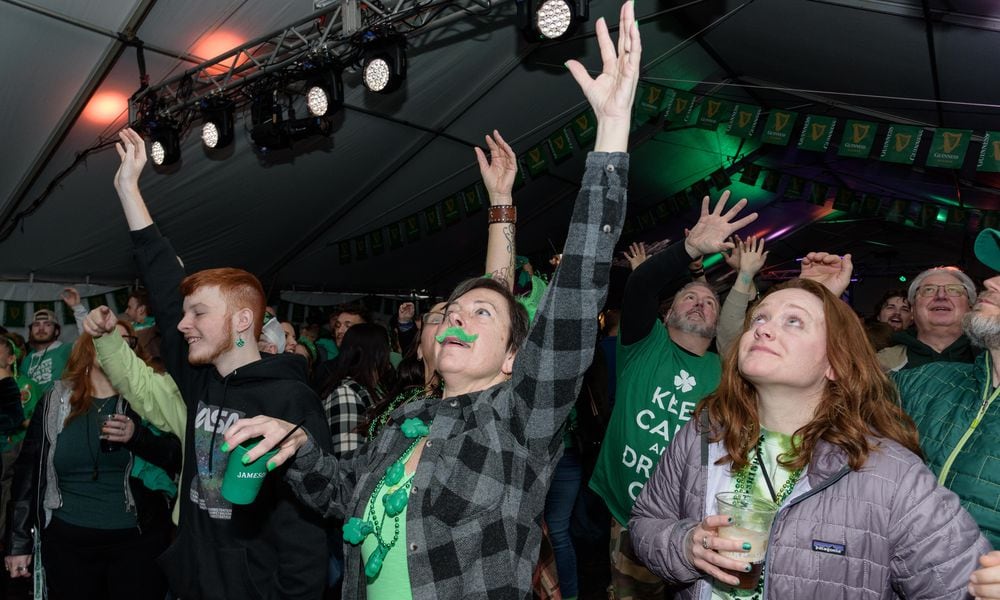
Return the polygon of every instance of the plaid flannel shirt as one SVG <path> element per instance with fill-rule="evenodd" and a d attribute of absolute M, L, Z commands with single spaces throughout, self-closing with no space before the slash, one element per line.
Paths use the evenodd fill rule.
<path fill-rule="evenodd" d="M 322 403 L 323 411 L 330 429 L 333 453 L 338 457 L 350 451 L 356 450 L 364 441 L 365 435 L 358 432 L 358 428 L 371 403 L 370 397 L 366 389 L 350 377 L 346 377 L 330 394 L 323 398 Z"/>
<path fill-rule="evenodd" d="M 537 312 L 536 320 L 516 358 L 511 380 L 478 392 L 450 398 L 414 400 L 397 409 L 376 439 L 340 460 L 319 451 L 311 441 L 301 448 L 286 476 L 299 498 L 325 515 L 343 518 L 362 515 L 375 487 L 387 467 L 401 456 L 411 442 L 401 434 L 400 424 L 412 416 L 433 423 L 413 480 L 407 514 L 406 536 L 390 552 L 406 552 L 413 598 L 530 598 L 532 573 L 539 554 L 544 500 L 563 445 L 561 431 L 578 394 L 584 372 L 591 362 L 597 334 L 597 316 L 606 297 L 611 257 L 625 214 L 628 154 L 590 153 L 570 226 L 561 264 Z M 364 598 L 365 588 L 360 547 L 345 545 L 344 597 Z"/>

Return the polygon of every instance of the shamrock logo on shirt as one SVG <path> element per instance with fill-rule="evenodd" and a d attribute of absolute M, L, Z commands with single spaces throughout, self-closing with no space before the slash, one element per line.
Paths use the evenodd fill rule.
<path fill-rule="evenodd" d="M 681 392 L 686 393 L 692 390 L 697 384 L 696 379 L 687 372 L 688 371 L 682 369 L 679 374 L 675 376 L 674 381 L 675 388 L 680 390 Z"/>

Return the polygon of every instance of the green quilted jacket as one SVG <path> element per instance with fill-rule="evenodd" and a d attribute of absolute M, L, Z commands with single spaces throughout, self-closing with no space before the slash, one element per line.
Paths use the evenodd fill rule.
<path fill-rule="evenodd" d="M 983 352 L 973 364 L 942 362 L 929 364 L 920 368 L 901 371 L 891 374 L 899 389 L 903 408 L 914 420 L 919 431 L 920 443 L 929 467 L 939 477 L 950 455 L 972 424 L 984 403 L 983 390 L 987 383 L 987 369 L 990 363 L 989 352 Z M 1000 548 L 1000 398 L 992 402 L 976 428 L 952 463 L 943 483 L 960 497 L 962 506 L 972 515 L 994 548 Z"/>

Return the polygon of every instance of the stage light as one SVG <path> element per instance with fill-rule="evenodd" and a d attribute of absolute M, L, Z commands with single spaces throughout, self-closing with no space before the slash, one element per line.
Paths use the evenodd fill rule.
<path fill-rule="evenodd" d="M 342 69 L 338 63 L 325 60 L 307 62 L 304 70 L 305 78 L 304 94 L 308 111 L 312 116 L 321 117 L 332 114 L 341 108 L 343 104 L 343 85 L 341 75 Z"/>
<path fill-rule="evenodd" d="M 316 117 L 296 118 L 291 99 L 286 91 L 279 89 L 272 84 L 263 86 L 252 96 L 251 109 L 251 137 L 258 150 L 265 153 L 275 150 L 291 147 L 293 142 L 317 135 L 330 135 L 333 127 L 327 117 Z"/>
<path fill-rule="evenodd" d="M 528 40 L 533 42 L 549 40 L 564 37 L 574 31 L 579 24 L 589 18 L 589 0 L 517 0 L 518 22 L 523 33 Z"/>
<path fill-rule="evenodd" d="M 150 156 L 155 166 L 166 166 L 176 163 L 180 158 L 180 131 L 176 124 L 167 120 L 151 122 L 146 124 L 151 139 Z"/>
<path fill-rule="evenodd" d="M 389 93 L 399 88 L 406 76 L 405 38 L 398 34 L 391 34 L 385 37 L 378 37 L 373 33 L 368 33 L 362 44 L 363 59 L 362 63 L 363 79 L 364 85 L 369 91 L 377 93 Z"/>
<path fill-rule="evenodd" d="M 203 121 L 201 137 L 205 147 L 209 149 L 221 148 L 229 145 L 234 139 L 234 110 L 232 102 L 222 99 L 213 99 L 211 100 L 203 100 L 201 104 Z"/>

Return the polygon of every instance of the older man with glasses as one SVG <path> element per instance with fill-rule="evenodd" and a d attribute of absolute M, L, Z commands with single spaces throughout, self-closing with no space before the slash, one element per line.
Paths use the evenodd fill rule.
<path fill-rule="evenodd" d="M 911 307 L 916 334 L 909 330 L 899 331 L 892 336 L 895 344 L 878 352 L 879 362 L 885 370 L 892 371 L 915 368 L 938 361 L 972 363 L 981 350 L 972 345 L 962 329 L 962 319 L 970 310 L 977 298 L 974 283 L 966 274 L 956 267 L 946 266 L 925 270 L 914 279 L 909 289 L 908 300 Z"/>

